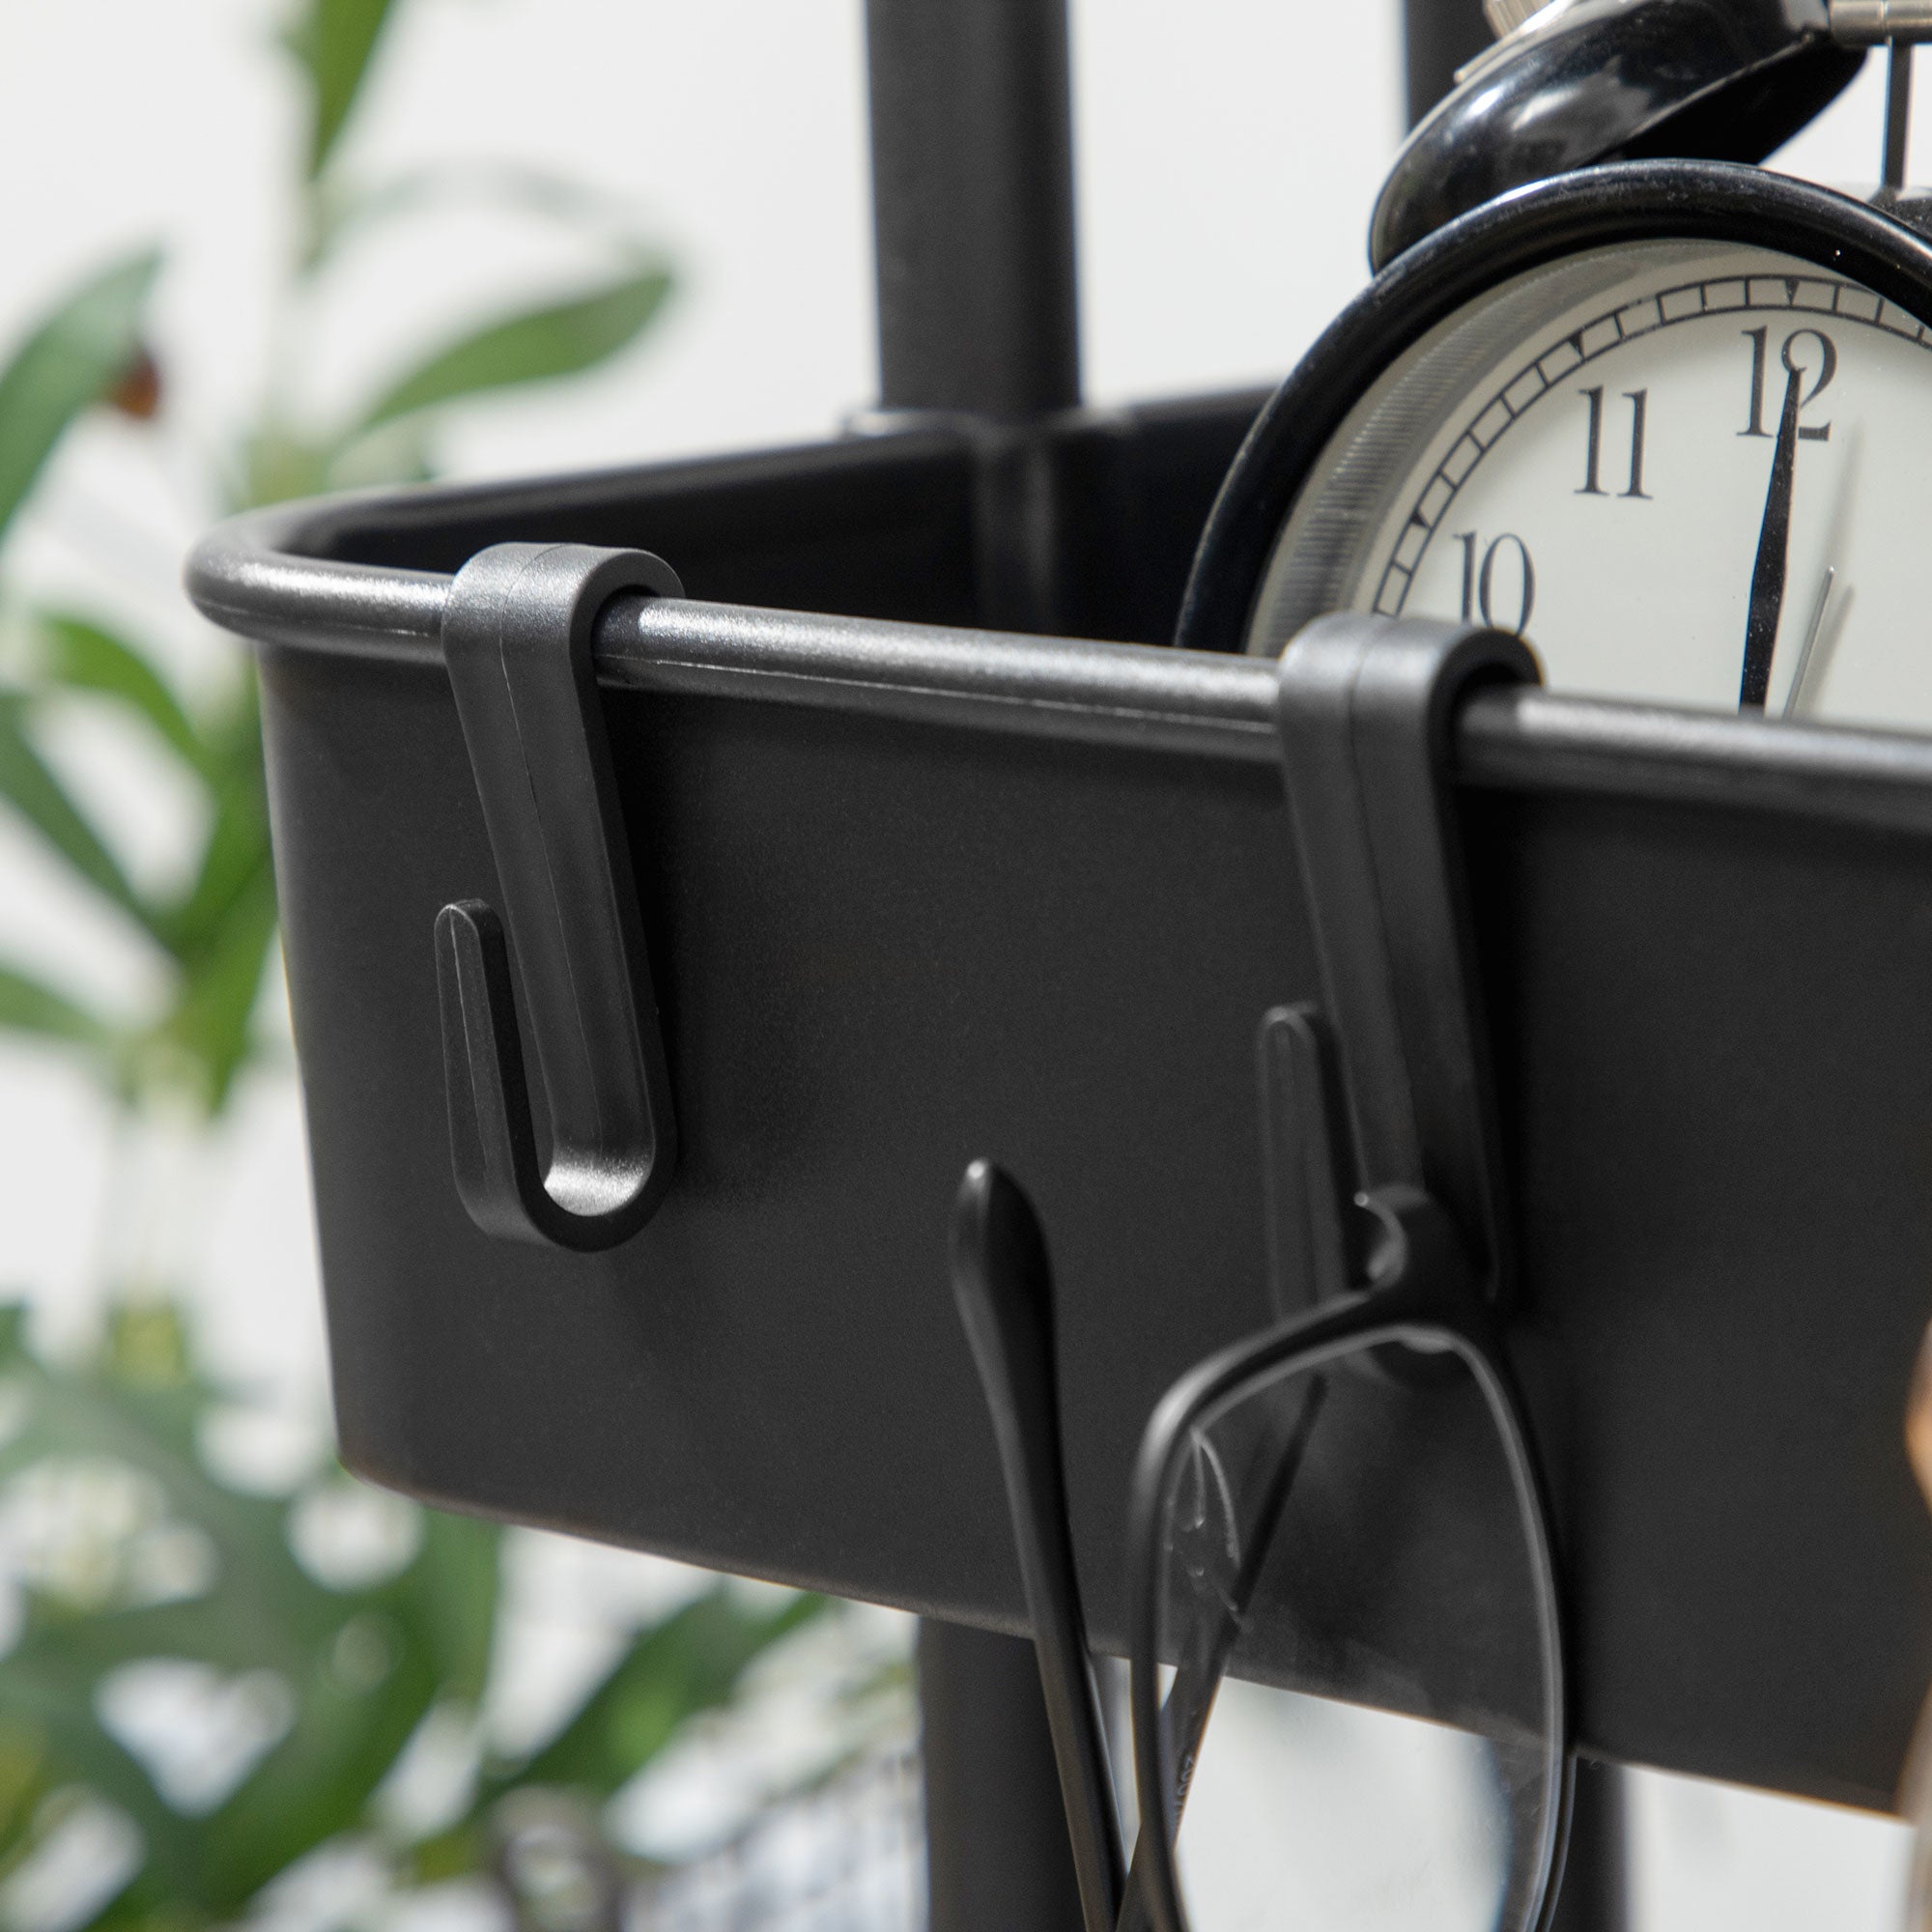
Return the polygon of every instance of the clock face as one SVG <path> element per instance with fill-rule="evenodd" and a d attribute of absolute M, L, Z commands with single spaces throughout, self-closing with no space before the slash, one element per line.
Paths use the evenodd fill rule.
<path fill-rule="evenodd" d="M 1478 621 L 1521 634 L 1539 653 L 1549 687 L 1602 696 L 1932 728 L 1932 331 L 1891 300 L 1792 256 L 1711 243 L 1653 241 L 1585 253 L 1513 279 L 1448 319 L 1399 358 L 1349 414 L 1316 464 L 1267 564 L 1248 635 L 1249 649 L 1276 652 L 1309 617 L 1337 608 Z"/>

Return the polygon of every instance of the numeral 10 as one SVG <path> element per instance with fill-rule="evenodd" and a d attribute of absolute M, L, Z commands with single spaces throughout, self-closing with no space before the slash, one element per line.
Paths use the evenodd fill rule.
<path fill-rule="evenodd" d="M 1642 484 L 1648 389 L 1633 392 L 1625 392 L 1624 399 L 1631 404 L 1631 431 L 1629 464 L 1629 487 L 1618 493 L 1621 497 L 1651 500 Z M 1585 484 L 1574 494 L 1600 496 L 1608 495 L 1599 484 L 1604 424 L 1604 388 L 1600 385 L 1579 390 L 1588 403 L 1588 432 Z"/>
<path fill-rule="evenodd" d="M 1527 631 L 1534 606 L 1536 579 L 1530 554 L 1520 536 L 1507 532 L 1492 540 L 1478 555 L 1479 537 L 1475 531 L 1453 533 L 1451 540 L 1463 546 L 1461 617 L 1463 622 L 1474 622 L 1479 611 L 1482 623 L 1521 636 Z M 1498 614 L 1496 570 L 1499 554 L 1507 558 L 1512 549 L 1517 567 L 1519 610 L 1513 622 Z"/>

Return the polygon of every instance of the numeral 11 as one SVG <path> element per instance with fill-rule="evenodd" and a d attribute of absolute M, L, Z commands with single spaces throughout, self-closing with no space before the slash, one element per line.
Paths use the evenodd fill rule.
<path fill-rule="evenodd" d="M 1574 494 L 1604 496 L 1609 494 L 1601 487 L 1600 476 L 1604 422 L 1604 388 L 1598 385 L 1578 391 L 1588 403 L 1588 431 L 1585 484 Z M 1644 444 L 1647 411 L 1647 389 L 1624 393 L 1624 399 L 1633 406 L 1629 466 L 1629 487 L 1618 495 L 1624 498 L 1652 499 L 1642 486 Z"/>

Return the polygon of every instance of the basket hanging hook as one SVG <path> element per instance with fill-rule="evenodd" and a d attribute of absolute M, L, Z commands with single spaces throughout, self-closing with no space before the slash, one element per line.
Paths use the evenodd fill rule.
<path fill-rule="evenodd" d="M 651 1217 L 674 1171 L 676 1137 L 662 1038 L 628 847 L 591 658 L 591 633 L 599 612 L 617 592 L 682 595 L 675 573 L 650 554 L 573 545 L 499 544 L 475 555 L 454 579 L 442 624 L 443 652 L 497 867 L 503 918 L 481 899 L 447 904 L 436 920 L 436 948 L 453 1164 L 458 1191 L 472 1220 L 490 1236 L 596 1251 L 624 1241 Z M 550 1120 L 551 1158 L 542 1166 L 511 988 L 509 948 L 514 947 Z"/>
<path fill-rule="evenodd" d="M 1514 1271 L 1488 1044 L 1477 980 L 1459 823 L 1446 766 L 1455 707 L 1479 684 L 1538 681 L 1535 657 L 1518 637 L 1422 620 L 1350 614 L 1320 618 L 1296 635 L 1280 659 L 1277 715 L 1289 809 L 1321 966 L 1325 1009 L 1346 1076 L 1347 1117 L 1336 1122 L 1318 1033 L 1301 1021 L 1278 1037 L 1269 1031 L 1295 1016 L 1270 1013 L 1262 1039 L 1265 1105 L 1270 1054 L 1287 1055 L 1288 1085 L 1304 1113 L 1268 1138 L 1294 1145 L 1297 1185 L 1336 1187 L 1348 1169 L 1365 1195 L 1391 1186 L 1421 1188 L 1451 1214 L 1498 1299 L 1508 1296 Z M 1321 1226 L 1291 1227 L 1286 1246 L 1312 1252 L 1333 1278 L 1338 1249 L 1360 1245 L 1338 1208 Z"/>

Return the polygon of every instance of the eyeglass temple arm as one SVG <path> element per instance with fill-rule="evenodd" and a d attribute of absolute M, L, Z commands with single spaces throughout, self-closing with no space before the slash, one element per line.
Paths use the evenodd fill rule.
<path fill-rule="evenodd" d="M 1050 1272 L 1043 1236 L 1023 1191 L 998 1168 L 981 1161 L 969 1170 L 957 1198 L 952 1249 L 955 1293 L 994 1423 L 1013 1522 L 1086 1918 L 1092 1932 L 1089 1894 L 1112 1890 L 1112 1932 L 1148 1932 L 1144 1838 L 1122 1886 L 1109 1767 L 1094 1695 L 1070 1542 L 1052 1377 Z M 1162 1718 L 1170 1732 L 1169 1763 L 1192 1767 L 1258 1567 L 1252 1559 L 1236 1578 L 1235 1599 L 1204 1666 L 1180 1668 L 1170 1687 Z M 1270 1014 L 1277 1027 L 1279 1126 L 1295 1125 L 1296 1141 L 1320 1169 L 1330 1144 L 1303 1111 L 1328 1105 L 1330 1088 L 1305 1015 Z M 1261 1520 L 1271 1526 L 1287 1500 L 1313 1427 L 1312 1405 L 1278 1450 L 1265 1455 Z M 1304 1200 L 1295 1212 L 1306 1218 L 1317 1213 L 1319 1192 L 1311 1173 L 1304 1187 L 1283 1183 Z"/>
<path fill-rule="evenodd" d="M 1122 1887 L 1122 1859 L 1115 1802 L 1075 1570 L 1060 1443 L 1052 1330 L 1050 1264 L 1040 1224 L 1024 1192 L 1002 1170 L 982 1159 L 968 1168 L 956 1198 L 950 1247 L 953 1289 L 993 1424 L 1015 1539 L 1082 1904 L 1085 1932 L 1115 1932 Z"/>

